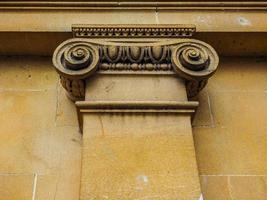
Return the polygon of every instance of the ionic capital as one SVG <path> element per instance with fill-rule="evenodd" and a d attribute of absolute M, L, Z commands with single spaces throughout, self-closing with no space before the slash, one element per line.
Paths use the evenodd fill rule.
<path fill-rule="evenodd" d="M 53 59 L 53 63 L 57 71 L 60 75 L 62 85 L 67 91 L 70 98 L 75 101 L 84 99 L 85 87 L 85 79 L 90 78 L 90 76 L 103 73 L 108 74 L 128 74 L 145 75 L 150 74 L 176 76 L 183 79 L 186 84 L 188 97 L 194 97 L 206 84 L 208 79 L 217 69 L 219 59 L 216 52 L 210 45 L 198 40 L 187 38 L 191 35 L 190 29 L 160 28 L 154 27 L 139 29 L 130 28 L 126 29 L 120 29 L 116 28 L 90 29 L 81 30 L 76 28 L 73 34 L 81 36 L 78 38 L 69 39 L 58 46 L 54 53 Z"/>

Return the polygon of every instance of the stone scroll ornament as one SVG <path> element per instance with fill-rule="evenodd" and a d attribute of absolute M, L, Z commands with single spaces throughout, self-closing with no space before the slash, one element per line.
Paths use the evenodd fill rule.
<path fill-rule="evenodd" d="M 187 93 L 189 98 L 194 97 L 206 84 L 209 78 L 217 69 L 219 59 L 216 52 L 210 45 L 198 40 L 184 38 L 170 39 L 160 39 L 156 40 L 150 39 L 142 40 L 138 39 L 128 40 L 104 40 L 84 38 L 73 38 L 62 43 L 55 51 L 53 57 L 53 63 L 60 76 L 62 86 L 66 89 L 68 96 L 74 101 L 83 100 L 85 95 L 85 88 L 86 80 L 92 76 L 100 73 L 111 74 L 136 74 L 140 75 L 155 74 L 161 74 L 173 76 L 184 79 L 186 85 Z"/>
<path fill-rule="evenodd" d="M 97 47 L 87 42 L 82 41 L 82 42 L 77 41 L 77 42 L 66 42 L 59 46 L 56 51 L 53 58 L 53 62 L 55 67 L 57 71 L 60 75 L 60 79 L 62 86 L 66 89 L 68 97 L 73 101 L 82 100 L 84 99 L 85 91 L 85 79 L 89 77 L 94 74 L 98 67 L 99 63 L 99 52 Z"/>

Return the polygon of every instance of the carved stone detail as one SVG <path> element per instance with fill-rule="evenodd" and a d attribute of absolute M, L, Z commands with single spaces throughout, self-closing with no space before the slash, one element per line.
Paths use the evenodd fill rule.
<path fill-rule="evenodd" d="M 217 54 L 213 48 L 207 44 L 203 42 L 195 40 L 191 42 L 186 42 L 178 44 L 172 51 L 172 60 L 173 68 L 176 73 L 182 77 L 187 80 L 197 80 L 195 81 L 206 79 L 210 77 L 216 70 L 218 63 L 218 58 Z"/>
<path fill-rule="evenodd" d="M 103 39 L 99 40 L 86 38 L 74 38 L 64 42 L 55 50 L 53 58 L 53 62 L 56 69 L 60 75 L 62 85 L 67 91 L 70 98 L 74 101 L 84 99 L 85 83 L 85 79 L 96 73 L 110 73 L 123 74 L 127 73 L 134 74 L 160 74 L 175 75 L 185 80 L 188 97 L 194 97 L 206 84 L 208 79 L 216 70 L 219 61 L 216 51 L 209 45 L 199 40 L 181 38 L 179 39 L 144 39 L 117 40 Z M 113 35 L 115 30 L 107 26 L 107 29 L 100 30 L 100 35 L 112 30 Z M 141 27 L 140 32 L 147 29 Z M 160 31 L 159 27 L 157 30 Z"/>
<path fill-rule="evenodd" d="M 89 42 L 85 41 L 73 40 L 67 40 L 57 47 L 57 48 L 54 53 L 53 58 L 53 63 L 56 69 L 60 75 L 66 77 L 70 79 L 83 79 L 94 73 L 96 71 L 99 61 L 99 52 L 97 46 L 95 46 Z"/>
<path fill-rule="evenodd" d="M 61 84 L 67 92 L 68 97 L 73 101 L 76 101 L 83 100 L 85 95 L 85 81 L 83 79 L 79 80 L 80 79 L 70 79 L 63 76 L 60 76 L 60 80 Z"/>
<path fill-rule="evenodd" d="M 187 92 L 189 98 L 197 95 L 199 91 L 203 89 L 207 83 L 208 79 L 216 70 L 218 65 L 219 59 L 216 52 L 212 47 L 205 43 L 198 41 L 189 42 L 178 44 L 172 51 L 172 64 L 174 70 L 178 75 L 186 80 L 186 84 Z"/>
<path fill-rule="evenodd" d="M 129 63 L 133 64 L 133 63 L 137 64 L 144 63 L 158 64 L 163 63 L 170 63 L 171 59 L 171 51 L 170 46 L 166 45 L 141 46 L 135 45 L 137 46 L 117 46 L 113 45 L 115 46 L 99 46 L 100 55 L 102 64 L 103 63 Z"/>
<path fill-rule="evenodd" d="M 72 28 L 73 36 L 78 38 L 91 37 L 89 38 L 95 37 L 100 38 L 98 37 L 115 38 L 123 38 L 123 37 L 127 38 L 131 37 L 132 38 L 168 38 L 187 37 L 191 37 L 195 32 L 197 28 L 193 25 L 169 25 L 171 24 L 165 25 L 140 25 L 142 24 L 134 25 L 83 25 L 77 24 L 79 25 L 73 25 Z"/>
<path fill-rule="evenodd" d="M 84 79 L 94 73 L 97 69 L 98 64 L 99 60 L 99 55 L 97 47 L 94 46 L 84 41 L 80 42 L 75 41 L 71 42 L 68 41 L 63 43 L 58 47 L 54 53 L 53 59 L 53 63 L 57 71 L 60 75 L 61 81 L 62 86 L 66 89 L 69 97 L 74 101 L 79 100 L 83 100 L 84 98 L 85 87 L 85 83 Z"/>
<path fill-rule="evenodd" d="M 143 64 L 131 63 L 133 64 L 121 63 L 102 63 L 100 66 L 99 70 L 102 71 L 102 70 L 105 71 L 172 71 L 172 67 L 171 64 L 150 64 L 152 63 Z"/>

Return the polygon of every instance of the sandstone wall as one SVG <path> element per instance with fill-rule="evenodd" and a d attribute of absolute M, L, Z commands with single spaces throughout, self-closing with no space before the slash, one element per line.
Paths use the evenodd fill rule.
<path fill-rule="evenodd" d="M 75 107 L 66 97 L 59 83 L 58 77 L 52 66 L 50 57 L 0 57 L 0 166 L 0 200 L 26 200 L 30 199 L 43 200 L 78 200 L 79 192 L 81 157 L 81 136 L 78 130 Z M 241 58 L 235 58 L 222 58 L 218 71 L 210 80 L 208 85 L 199 95 L 200 106 L 193 122 L 194 126 L 193 131 L 197 158 L 201 181 L 202 190 L 205 200 L 267 200 L 267 161 L 266 157 L 267 153 L 267 59 Z"/>

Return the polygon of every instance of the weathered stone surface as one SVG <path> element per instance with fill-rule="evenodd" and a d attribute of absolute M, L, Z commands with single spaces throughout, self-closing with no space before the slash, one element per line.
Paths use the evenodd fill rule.
<path fill-rule="evenodd" d="M 104 99 L 107 101 L 121 101 L 123 98 L 126 102 L 134 99 L 140 101 L 160 101 L 181 100 L 185 101 L 187 98 L 185 88 L 181 80 L 166 76 L 167 77 L 161 78 L 157 75 L 150 75 L 148 79 L 141 76 L 130 75 L 126 76 L 108 75 L 102 75 L 97 77 L 94 77 L 87 82 L 88 87 L 87 89 L 86 98 L 95 101 L 100 101 Z M 90 87 L 91 84 L 95 87 Z M 132 92 L 134 88 L 135 92 Z M 175 90 L 177 92 L 171 92 Z M 102 92 L 96 92 L 100 90 Z"/>
<path fill-rule="evenodd" d="M 54 142 L 51 136 L 51 130 L 54 125 L 55 115 L 56 95 L 56 91 L 38 91 L 34 92 L 24 91 L 19 91 L 15 92 L 11 91 L 2 91 L 0 94 L 1 109 L 0 107 L 1 114 L 0 118 L 2 126 L 1 127 L 1 132 L 0 171 L 3 172 L 21 173 L 42 172 L 44 173 L 50 170 L 58 159 L 58 153 L 54 154 L 52 148 Z M 45 108 L 41 106 L 45 104 Z"/>
<path fill-rule="evenodd" d="M 192 137 L 190 127 L 190 118 L 177 116 L 168 114 L 155 116 L 150 114 L 134 114 L 130 115 L 114 114 L 94 115 L 86 114 L 84 119 L 83 148 L 82 180 L 81 185 L 81 199 L 129 199 L 144 198 L 167 199 L 190 199 L 194 200 L 199 198 L 200 194 L 198 175 L 195 159 L 195 155 Z"/>
<path fill-rule="evenodd" d="M 251 31 L 266 31 L 266 22 L 260 19 L 266 18 L 266 13 L 264 10 L 255 12 L 240 11 L 238 12 L 229 10 L 227 11 L 222 11 L 212 12 L 208 10 L 202 10 L 197 12 L 192 10 L 178 11 L 162 10 L 158 11 L 152 10 L 133 10 L 129 9 L 119 11 L 115 10 L 105 11 L 90 10 L 90 12 L 73 10 L 67 10 L 68 12 L 63 10 L 54 12 L 44 10 L 41 12 L 16 12 L 12 11 L 1 13 L 0 25 L 0 29 L 8 31 L 46 31 L 50 32 L 69 31 L 69 27 L 73 24 L 79 23 L 82 24 L 198 24 L 199 30 L 209 32 L 231 31 L 233 32 L 242 31 L 246 32 Z M 16 23 L 12 23 L 12 17 L 17 19 Z M 18 24 L 21 26 L 18 28 Z"/>
<path fill-rule="evenodd" d="M 195 127 L 193 131 L 194 135 L 199 168 L 202 175 L 217 174 L 265 174 L 267 169 L 267 164 L 264 158 L 267 152 L 265 145 L 266 137 L 266 128 L 265 124 L 266 112 L 266 90 L 267 80 L 264 75 L 266 71 L 266 62 L 262 59 L 249 59 L 226 59 L 222 62 L 217 74 L 209 81 L 208 89 L 208 93 L 210 101 L 210 108 L 214 121 L 214 126 L 202 127 Z M 197 115 L 202 116 L 206 113 L 201 112 L 203 104 L 200 104 Z"/>
<path fill-rule="evenodd" d="M 56 117 L 56 125 L 57 127 L 66 126 L 71 126 L 78 127 L 78 123 L 76 110 L 75 105 L 67 96 L 66 92 L 59 82 L 58 84 L 57 106 Z"/>
<path fill-rule="evenodd" d="M 228 128 L 217 129 L 207 128 L 194 128 L 194 135 L 196 151 L 198 163 L 200 174 L 205 175 L 226 175 L 230 174 L 237 175 L 241 174 L 248 175 L 264 175 L 266 172 L 267 163 L 265 158 L 266 152 L 266 136 L 261 132 L 240 131 L 240 129 L 232 130 Z"/>
<path fill-rule="evenodd" d="M 192 123 L 193 127 L 213 127 L 214 125 L 214 121 L 213 112 L 210 101 L 209 93 L 207 88 L 204 88 L 202 92 L 196 97 L 190 100 L 195 100 L 199 101 L 199 105 L 197 109 L 197 111 L 195 115 Z"/>
<path fill-rule="evenodd" d="M 1 174 L 0 177 L 0 198 L 6 200 L 27 200 L 32 199 L 34 184 L 34 175 L 28 174 L 12 174 L 6 173 L 8 174 Z"/>
<path fill-rule="evenodd" d="M 36 199 L 77 200 L 79 195 L 80 165 L 80 147 L 81 138 L 72 120 L 74 116 L 72 112 L 72 104 L 60 105 L 59 113 L 64 112 L 57 119 L 57 128 L 55 128 L 56 104 L 56 99 L 65 99 L 63 92 L 61 97 L 56 97 L 57 74 L 52 70 L 51 58 L 41 58 L 1 57 L 0 72 L 1 103 L 0 110 L 1 114 L 0 139 L 0 197 L 10 200 L 26 200 L 31 199 L 33 190 L 34 173 L 37 173 Z M 216 74 L 208 83 L 207 94 L 205 90 L 199 95 L 200 107 L 197 114 L 196 126 L 193 131 L 199 170 L 201 174 L 201 188 L 205 200 L 266 200 L 266 128 L 264 119 L 266 119 L 266 69 L 267 63 L 264 59 L 240 58 L 224 58 Z M 143 143 L 136 137 L 133 145 L 129 137 L 113 137 L 111 144 L 107 144 L 106 137 L 99 137 L 94 140 L 103 140 L 100 144 L 110 145 L 116 153 L 122 146 L 116 145 L 121 140 L 126 140 L 132 145 L 124 147 L 129 149 L 138 148 Z M 211 109 L 216 123 L 214 127 L 209 126 L 210 122 L 206 95 L 210 95 Z M 123 129 L 124 133 L 143 133 L 142 128 L 137 126 L 136 130 Z M 165 144 L 171 144 L 169 148 L 177 149 L 182 147 L 174 146 L 172 139 L 177 137 L 170 136 Z M 145 144 L 152 144 L 153 146 L 164 141 L 156 138 L 154 143 L 147 139 Z M 134 179 L 138 184 L 144 187 L 144 176 Z M 161 160 L 155 160 L 157 170 L 165 164 Z M 104 150 L 100 149 L 99 153 L 101 157 L 109 156 L 108 151 L 101 154 Z M 121 155 L 130 160 L 135 156 L 126 157 L 126 152 L 122 151 Z M 231 198 L 228 189 L 229 179 L 231 186 Z M 174 129 L 176 122 L 170 124 L 170 130 Z M 103 118 L 104 128 L 109 120 Z M 159 123 L 156 130 L 160 132 L 162 127 Z M 151 150 L 151 156 L 158 151 L 154 146 L 155 152 Z M 151 134 L 154 130 L 147 124 Z M 184 133 L 177 129 L 177 133 Z M 98 134 L 102 133 L 99 127 Z M 163 123 L 169 124 L 169 120 Z M 31 78 L 27 78 L 31 73 Z M 87 142 L 91 144 L 89 138 Z M 120 116 L 120 120 L 124 117 Z"/>
<path fill-rule="evenodd" d="M 240 92 L 265 92 L 267 89 L 267 79 L 266 75 L 267 71 L 266 66 L 267 62 L 265 58 L 250 58 L 246 57 L 241 59 L 234 57 L 228 57 L 226 58 L 222 58 L 220 63 L 222 67 L 218 67 L 218 70 L 212 79 L 211 78 L 208 85 L 207 85 L 210 92 L 216 91 L 219 92 L 233 92 L 231 93 Z"/>
<path fill-rule="evenodd" d="M 218 178 L 222 176 L 220 175 L 231 176 L 231 181 L 236 176 L 238 181 L 231 185 L 232 199 L 266 199 L 266 186 L 264 189 L 264 179 L 260 179 L 257 182 L 257 177 L 266 176 L 267 164 L 265 157 L 267 152 L 266 145 L 267 138 L 265 133 L 266 131 L 265 123 L 260 119 L 256 120 L 251 118 L 258 116 L 259 112 L 261 116 L 265 116 L 264 109 L 258 108 L 263 106 L 265 101 L 266 95 L 262 93 L 247 93 L 242 92 L 242 98 L 233 98 L 236 99 L 246 99 L 245 102 L 249 99 L 250 103 L 241 103 L 240 100 L 230 103 L 222 98 L 223 92 L 220 96 L 221 100 L 220 103 L 215 103 L 222 105 L 226 104 L 230 107 L 233 104 L 235 108 L 239 108 L 244 111 L 240 112 L 232 117 L 232 112 L 225 109 L 220 110 L 220 115 L 223 112 L 228 115 L 229 121 L 224 119 L 223 124 L 218 125 L 213 128 L 194 128 L 194 136 L 196 148 L 199 169 L 201 174 L 218 176 Z M 227 194 L 224 193 L 216 192 L 217 189 L 213 189 L 202 182 L 202 189 L 207 192 L 207 196 L 211 195 L 211 199 L 216 199 Z M 254 106 L 255 110 L 250 110 L 251 106 L 248 106 L 258 101 L 258 104 Z M 255 181 L 249 177 L 255 177 Z M 216 108 L 215 114 L 219 113 Z M 248 114 L 239 114 L 243 112 Z M 245 93 L 249 95 L 245 97 Z M 253 186 L 249 186 L 251 183 Z"/>
<path fill-rule="evenodd" d="M 175 24 L 183 23 L 186 24 L 198 24 L 199 29 L 200 31 L 211 30 L 215 30 L 219 32 L 222 31 L 230 30 L 234 32 L 237 31 L 241 31 L 239 32 L 246 31 L 254 26 L 254 30 L 258 29 L 260 31 L 264 30 L 266 25 L 264 25 L 260 19 L 262 17 L 266 17 L 266 13 L 262 12 L 258 13 L 260 15 L 256 15 L 252 12 L 243 11 L 236 13 L 235 11 L 231 11 L 226 14 L 225 11 L 218 12 L 202 11 L 201 14 L 199 12 L 193 13 L 186 11 L 181 12 L 171 11 L 160 11 L 158 15 L 158 19 L 160 23 L 170 23 L 170 21 Z"/>
<path fill-rule="evenodd" d="M 231 197 L 231 195 L 229 189 L 229 182 L 230 178 L 226 176 L 207 176 L 203 175 L 205 176 L 200 176 L 202 193 L 203 195 L 203 199 L 208 200 L 233 200 Z"/>
<path fill-rule="evenodd" d="M 265 200 L 267 197 L 266 182 L 267 176 L 248 176 L 244 175 L 236 176 L 201 176 L 202 193 L 205 200 L 240 200 L 238 199 L 247 200 Z"/>
<path fill-rule="evenodd" d="M 0 56 L 0 90 L 7 90 L 16 92 L 20 90 L 33 91 L 56 90 L 56 84 L 58 77 L 54 71 L 51 65 L 51 61 L 47 58 L 37 57 L 26 57 L 20 56 L 8 57 Z"/>
<path fill-rule="evenodd" d="M 79 198 L 80 183 L 81 151 L 81 136 L 79 132 L 77 127 L 71 127 L 65 126 L 56 128 L 53 132 L 53 138 L 54 142 L 50 141 L 49 144 L 55 143 L 55 146 L 49 147 L 59 155 L 58 159 L 56 153 L 53 153 L 53 157 L 57 158 L 59 161 L 54 161 L 55 167 L 54 169 L 51 169 L 49 173 L 41 173 L 37 176 L 36 195 L 36 199 L 44 200 L 48 199 L 65 200 L 74 200 Z"/>
<path fill-rule="evenodd" d="M 267 177 L 266 175 L 264 176 L 247 176 L 249 177 L 243 176 L 231 177 L 230 179 L 230 183 L 229 187 L 232 194 L 232 199 L 257 200 L 265 200 L 267 197 L 267 192 L 266 185 L 267 181 Z"/>
<path fill-rule="evenodd" d="M 1 123 L 0 134 L 0 199 L 21 200 L 31 200 L 35 186 L 35 199 L 42 199 L 47 200 L 51 199 L 74 200 L 78 199 L 79 194 L 81 151 L 80 143 L 81 137 L 77 126 L 71 126 L 65 118 L 61 118 L 60 126 L 56 126 L 57 94 L 57 89 L 58 77 L 52 68 L 50 58 L 43 58 L 1 57 L 0 78 L 0 113 L 1 111 L 0 119 Z M 36 184 L 34 187 L 34 180 L 36 177 Z M 65 109 L 71 109 L 66 106 Z"/>
<path fill-rule="evenodd" d="M 267 129 L 265 119 L 267 114 L 266 109 L 266 88 L 267 82 L 266 75 L 266 60 L 262 59 L 234 58 L 226 58 L 222 60 L 221 66 L 215 76 L 209 82 L 207 91 L 209 96 L 211 105 L 210 110 L 213 114 L 214 126 L 201 127 L 196 125 L 193 130 L 196 152 L 201 179 L 201 187 L 205 199 L 210 200 L 215 200 L 228 199 L 233 200 L 240 199 L 251 200 L 266 199 L 267 195 L 266 184 L 267 163 L 265 158 L 267 153 L 266 143 L 267 139 L 266 134 Z M 203 116 L 206 114 L 200 106 L 206 106 L 200 103 L 197 115 Z"/>

